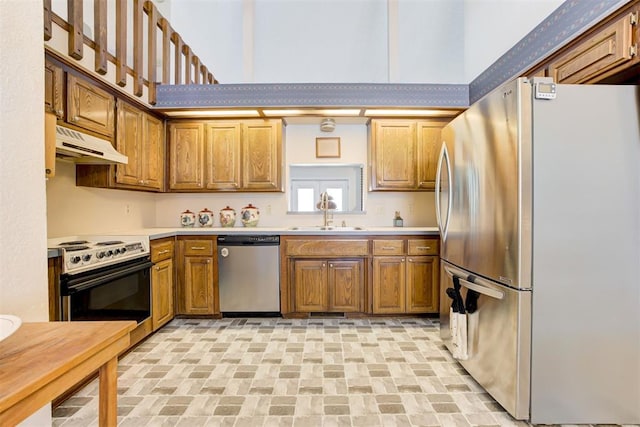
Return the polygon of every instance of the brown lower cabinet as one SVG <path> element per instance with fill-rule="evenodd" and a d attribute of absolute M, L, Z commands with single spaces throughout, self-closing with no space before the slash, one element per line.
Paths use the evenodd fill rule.
<path fill-rule="evenodd" d="M 180 262 L 178 270 L 178 282 L 176 300 L 176 315 L 219 315 L 219 307 L 217 277 L 217 263 L 215 262 L 216 244 L 215 236 L 200 236 L 196 238 L 178 238 L 178 254 Z"/>
<path fill-rule="evenodd" d="M 151 241 L 151 259 L 154 264 L 151 270 L 152 304 L 152 328 L 154 332 L 174 318 L 174 278 L 175 274 L 174 267 L 174 238 L 169 238 Z"/>
<path fill-rule="evenodd" d="M 294 282 L 294 311 L 299 312 L 358 312 L 363 311 L 362 296 L 362 291 L 364 280 L 364 259 L 350 260 L 318 259 L 296 259 L 292 261 Z"/>
<path fill-rule="evenodd" d="M 438 313 L 439 279 L 438 241 L 434 239 L 395 239 L 377 239 L 373 241 L 372 296 L 372 313 L 377 314 L 426 313 Z"/>

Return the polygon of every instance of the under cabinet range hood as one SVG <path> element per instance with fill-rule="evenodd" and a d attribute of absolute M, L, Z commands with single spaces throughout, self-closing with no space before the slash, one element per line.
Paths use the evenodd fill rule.
<path fill-rule="evenodd" d="M 60 157 L 69 159 L 77 163 L 98 164 L 128 164 L 128 157 L 115 150 L 110 141 L 103 139 L 62 126 L 56 124 L 56 154 Z"/>

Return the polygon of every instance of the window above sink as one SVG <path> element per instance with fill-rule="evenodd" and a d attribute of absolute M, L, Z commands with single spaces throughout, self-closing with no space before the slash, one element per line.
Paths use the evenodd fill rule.
<path fill-rule="evenodd" d="M 321 193 L 326 192 L 331 195 L 337 206 L 335 213 L 360 213 L 364 212 L 363 199 L 363 164 L 290 164 L 289 169 L 289 212 L 300 213 L 321 213 L 317 206 Z"/>

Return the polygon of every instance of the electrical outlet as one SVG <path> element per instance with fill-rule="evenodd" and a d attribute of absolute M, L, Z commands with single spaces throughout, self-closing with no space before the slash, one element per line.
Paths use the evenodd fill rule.
<path fill-rule="evenodd" d="M 125 213 L 126 215 L 130 214 L 130 206 L 131 205 L 127 204 L 125 206 Z"/>
<path fill-rule="evenodd" d="M 271 215 L 272 211 L 271 209 L 271 205 L 270 204 L 266 206 L 266 213 L 267 215 Z"/>
<path fill-rule="evenodd" d="M 412 203 L 411 202 L 408 206 L 408 210 L 409 214 L 413 214 L 414 210 L 414 204 Z"/>

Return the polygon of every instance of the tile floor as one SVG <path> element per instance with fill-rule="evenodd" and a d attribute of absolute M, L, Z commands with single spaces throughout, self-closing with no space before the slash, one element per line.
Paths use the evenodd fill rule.
<path fill-rule="evenodd" d="M 120 360 L 118 386 L 118 426 L 152 426 L 248 426 L 364 426 L 526 426 L 530 424 L 512 419 L 452 358 L 439 339 L 437 320 L 425 318 L 346 319 L 329 318 L 293 319 L 251 318 L 211 320 L 175 319 Z M 54 426 L 97 426 L 97 379 L 54 410 Z"/>

